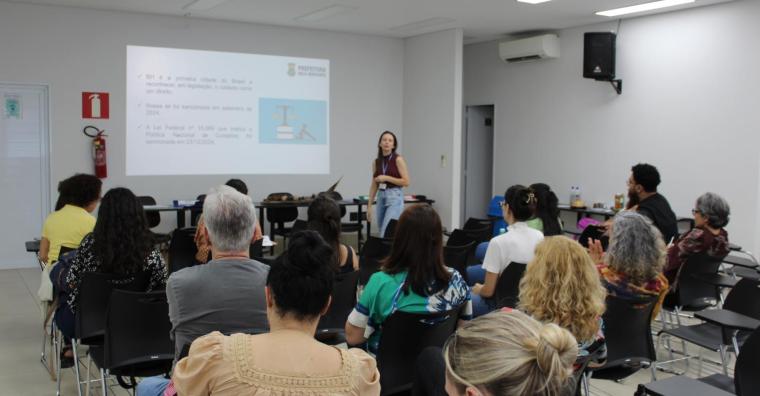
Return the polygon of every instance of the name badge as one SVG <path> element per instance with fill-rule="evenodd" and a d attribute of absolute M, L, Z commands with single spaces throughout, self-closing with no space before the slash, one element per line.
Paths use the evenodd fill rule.
<path fill-rule="evenodd" d="M 380 183 L 378 187 L 381 190 L 386 190 L 387 187 L 387 183 Z"/>

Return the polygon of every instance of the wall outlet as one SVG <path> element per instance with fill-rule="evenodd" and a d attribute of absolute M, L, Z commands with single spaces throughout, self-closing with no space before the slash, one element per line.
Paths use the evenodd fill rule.
<path fill-rule="evenodd" d="M 440 166 L 441 168 L 445 168 L 447 163 L 447 159 L 445 155 L 441 155 L 440 158 Z"/>

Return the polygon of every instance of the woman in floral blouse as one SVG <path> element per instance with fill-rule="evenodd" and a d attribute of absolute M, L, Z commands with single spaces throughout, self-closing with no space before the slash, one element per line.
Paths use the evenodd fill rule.
<path fill-rule="evenodd" d="M 162 288 L 165 284 L 167 276 L 166 267 L 159 251 L 155 248 L 147 224 L 142 206 L 132 192 L 125 188 L 114 188 L 107 192 L 101 202 L 94 231 L 83 238 L 75 257 L 71 260 L 71 264 L 65 279 L 65 298 L 61 298 L 55 317 L 57 325 L 67 339 L 74 337 L 74 315 L 77 311 L 81 283 L 85 274 L 94 272 L 127 276 L 147 271 L 150 280 L 147 291 Z"/>

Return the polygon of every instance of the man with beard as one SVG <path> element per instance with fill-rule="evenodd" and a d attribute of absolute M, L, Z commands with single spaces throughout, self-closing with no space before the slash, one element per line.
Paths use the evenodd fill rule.
<path fill-rule="evenodd" d="M 657 192 L 657 187 L 660 183 L 660 176 L 657 168 L 649 164 L 643 163 L 639 163 L 631 168 L 631 174 L 628 180 L 628 200 L 627 209 L 634 210 L 650 219 L 653 223 L 660 231 L 666 244 L 678 235 L 677 223 L 677 219 L 666 198 Z"/>

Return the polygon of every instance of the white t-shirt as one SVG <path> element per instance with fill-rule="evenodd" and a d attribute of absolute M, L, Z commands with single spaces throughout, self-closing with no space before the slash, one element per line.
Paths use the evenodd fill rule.
<path fill-rule="evenodd" d="M 524 222 L 517 222 L 509 226 L 507 233 L 495 237 L 490 240 L 483 264 L 483 269 L 488 272 L 499 274 L 512 262 L 527 264 L 533 258 L 536 245 L 544 239 L 543 233 L 530 227 Z"/>

